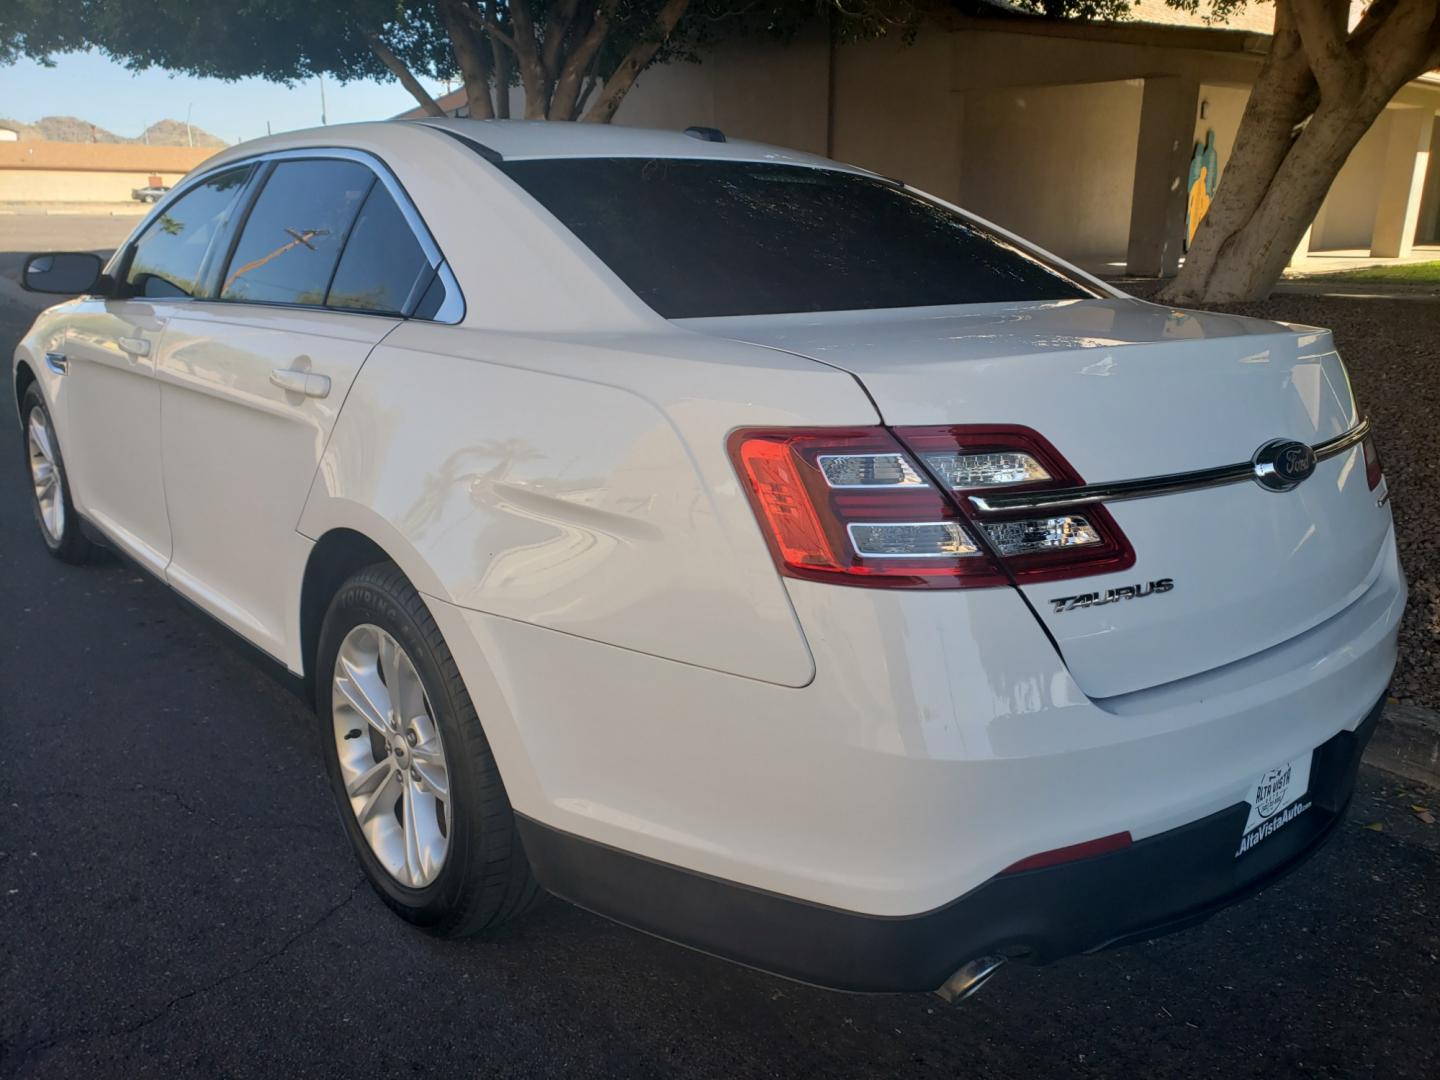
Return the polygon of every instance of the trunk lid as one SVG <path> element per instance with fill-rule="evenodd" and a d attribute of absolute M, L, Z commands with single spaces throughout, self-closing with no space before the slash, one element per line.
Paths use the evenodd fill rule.
<path fill-rule="evenodd" d="M 1049 440 L 1090 485 L 1246 463 L 1263 444 L 1280 437 L 1314 445 L 1349 431 L 1359 420 L 1344 367 L 1326 331 L 1221 314 L 1184 312 L 1125 298 L 1065 302 L 685 320 L 689 329 L 804 355 L 852 374 L 864 385 L 888 425 L 1015 424 L 1031 427 Z M 1290 492 L 1271 492 L 1250 481 L 1106 505 L 1137 554 L 1129 571 L 1021 586 L 1031 606 L 1054 638 L 1079 686 L 1092 697 L 1114 696 L 1203 672 L 1274 646 L 1324 621 L 1358 599 L 1379 572 L 1391 516 L 1369 484 L 1359 445 L 1319 463 L 1313 476 Z M 1139 585 L 1144 597 L 1088 606 L 1056 605 L 1057 599 Z M 1143 586 L 1167 579 L 1174 587 L 1149 591 Z"/>

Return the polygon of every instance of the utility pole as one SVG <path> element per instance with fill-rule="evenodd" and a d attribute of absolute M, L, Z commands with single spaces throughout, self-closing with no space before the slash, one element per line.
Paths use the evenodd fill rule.
<path fill-rule="evenodd" d="M 320 93 L 321 109 L 321 120 L 322 126 L 326 126 L 328 122 L 326 114 L 325 93 L 324 88 L 323 73 L 318 76 Z"/>
<path fill-rule="evenodd" d="M 191 125 L 191 116 L 193 109 L 193 101 L 187 107 L 186 121 L 185 122 L 187 134 L 187 145 L 193 148 L 194 144 L 193 139 L 193 131 Z"/>

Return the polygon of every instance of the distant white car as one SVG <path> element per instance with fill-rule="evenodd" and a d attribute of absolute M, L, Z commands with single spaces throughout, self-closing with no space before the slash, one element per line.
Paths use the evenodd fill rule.
<path fill-rule="evenodd" d="M 144 203 L 156 203 L 171 189 L 167 185 L 148 185 L 144 187 L 132 189 L 132 199 Z"/>
<path fill-rule="evenodd" d="M 1336 827 L 1390 677 L 1405 594 L 1379 460 L 1328 331 L 1144 304 L 952 206 L 866 171 L 701 130 L 690 135 L 588 125 L 428 120 L 298 132 L 224 150 L 167 195 L 103 269 L 90 254 L 32 256 L 23 279 L 32 290 L 84 295 L 43 312 L 15 354 L 14 375 L 42 539 L 59 559 L 81 562 L 95 538 L 127 555 L 303 680 L 319 714 L 329 773 L 355 851 L 378 892 L 401 917 L 447 935 L 473 932 L 519 915 L 546 889 L 645 931 L 782 974 L 841 989 L 970 991 L 1008 957 L 1041 961 L 1168 931 L 1201 919 L 1293 867 Z"/>

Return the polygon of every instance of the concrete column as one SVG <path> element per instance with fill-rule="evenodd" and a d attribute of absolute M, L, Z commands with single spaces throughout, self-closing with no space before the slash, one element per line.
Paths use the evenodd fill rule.
<path fill-rule="evenodd" d="M 1176 274 L 1183 249 L 1189 160 L 1192 154 L 1199 97 L 1199 82 L 1194 78 L 1183 76 L 1162 76 L 1145 78 L 1136 153 L 1126 271 L 1131 275 L 1168 277 Z"/>
<path fill-rule="evenodd" d="M 1424 108 L 1395 108 L 1387 111 L 1389 128 L 1384 165 L 1380 180 L 1370 256 L 1386 258 L 1407 257 L 1411 253 L 1417 229 L 1434 124 L 1434 111 Z"/>
<path fill-rule="evenodd" d="M 1303 266 L 1309 258 L 1310 250 L 1315 230 L 1315 222 L 1306 229 L 1293 253 L 1288 266 L 1293 267 Z"/>

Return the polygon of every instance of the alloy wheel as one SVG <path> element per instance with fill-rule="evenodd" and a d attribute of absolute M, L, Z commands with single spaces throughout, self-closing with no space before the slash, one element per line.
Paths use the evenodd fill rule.
<path fill-rule="evenodd" d="M 61 481 L 61 470 L 55 450 L 55 442 L 45 412 L 40 407 L 33 407 L 29 413 L 27 427 L 27 448 L 34 495 L 39 511 L 42 525 L 53 542 L 59 543 L 64 535 L 66 513 L 63 487 Z"/>
<path fill-rule="evenodd" d="M 333 676 L 332 715 L 337 755 L 350 807 L 374 857 L 400 885 L 420 889 L 432 883 L 445 863 L 452 827 L 451 800 L 444 748 L 434 714 L 413 662 L 391 633 L 370 623 L 352 627 L 339 646 Z"/>

